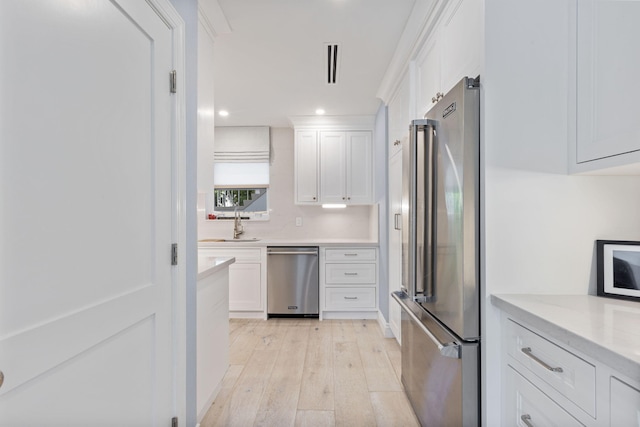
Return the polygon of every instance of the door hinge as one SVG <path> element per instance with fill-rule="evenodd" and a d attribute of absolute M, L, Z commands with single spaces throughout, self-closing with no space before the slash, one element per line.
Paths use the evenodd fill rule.
<path fill-rule="evenodd" d="M 171 247 L 171 265 L 178 265 L 178 245 L 177 243 L 173 243 Z"/>
<path fill-rule="evenodd" d="M 178 419 L 177 417 L 173 417 L 171 421 L 171 427 L 178 427 Z"/>
<path fill-rule="evenodd" d="M 170 93 L 176 93 L 177 91 L 177 74 L 176 70 L 172 70 L 170 73 Z"/>

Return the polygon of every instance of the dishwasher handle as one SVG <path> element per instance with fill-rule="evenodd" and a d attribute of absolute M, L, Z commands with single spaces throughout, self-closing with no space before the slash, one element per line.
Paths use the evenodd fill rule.
<path fill-rule="evenodd" d="M 267 255 L 311 255 L 318 256 L 318 253 L 315 251 L 272 251 L 274 252 L 267 251 Z"/>

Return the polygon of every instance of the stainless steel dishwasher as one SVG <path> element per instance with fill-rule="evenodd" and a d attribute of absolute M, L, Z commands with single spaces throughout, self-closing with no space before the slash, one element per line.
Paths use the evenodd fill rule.
<path fill-rule="evenodd" d="M 318 247 L 267 247 L 267 311 L 269 317 L 317 317 L 319 312 L 319 304 Z"/>

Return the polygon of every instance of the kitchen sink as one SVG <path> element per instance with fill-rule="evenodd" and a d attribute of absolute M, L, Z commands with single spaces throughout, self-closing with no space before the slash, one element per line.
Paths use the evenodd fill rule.
<path fill-rule="evenodd" d="M 213 238 L 211 239 L 203 239 L 198 241 L 201 242 L 256 242 L 261 240 L 256 238 L 252 239 L 231 239 L 217 238 Z"/>

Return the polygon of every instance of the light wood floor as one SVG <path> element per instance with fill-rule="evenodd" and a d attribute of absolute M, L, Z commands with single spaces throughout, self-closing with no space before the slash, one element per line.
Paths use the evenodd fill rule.
<path fill-rule="evenodd" d="M 230 366 L 218 395 L 202 422 L 201 427 L 225 426 L 419 426 L 400 382 L 400 348 L 394 339 L 384 339 L 376 320 L 345 320 L 273 319 L 265 320 L 232 319 L 230 323 Z"/>

